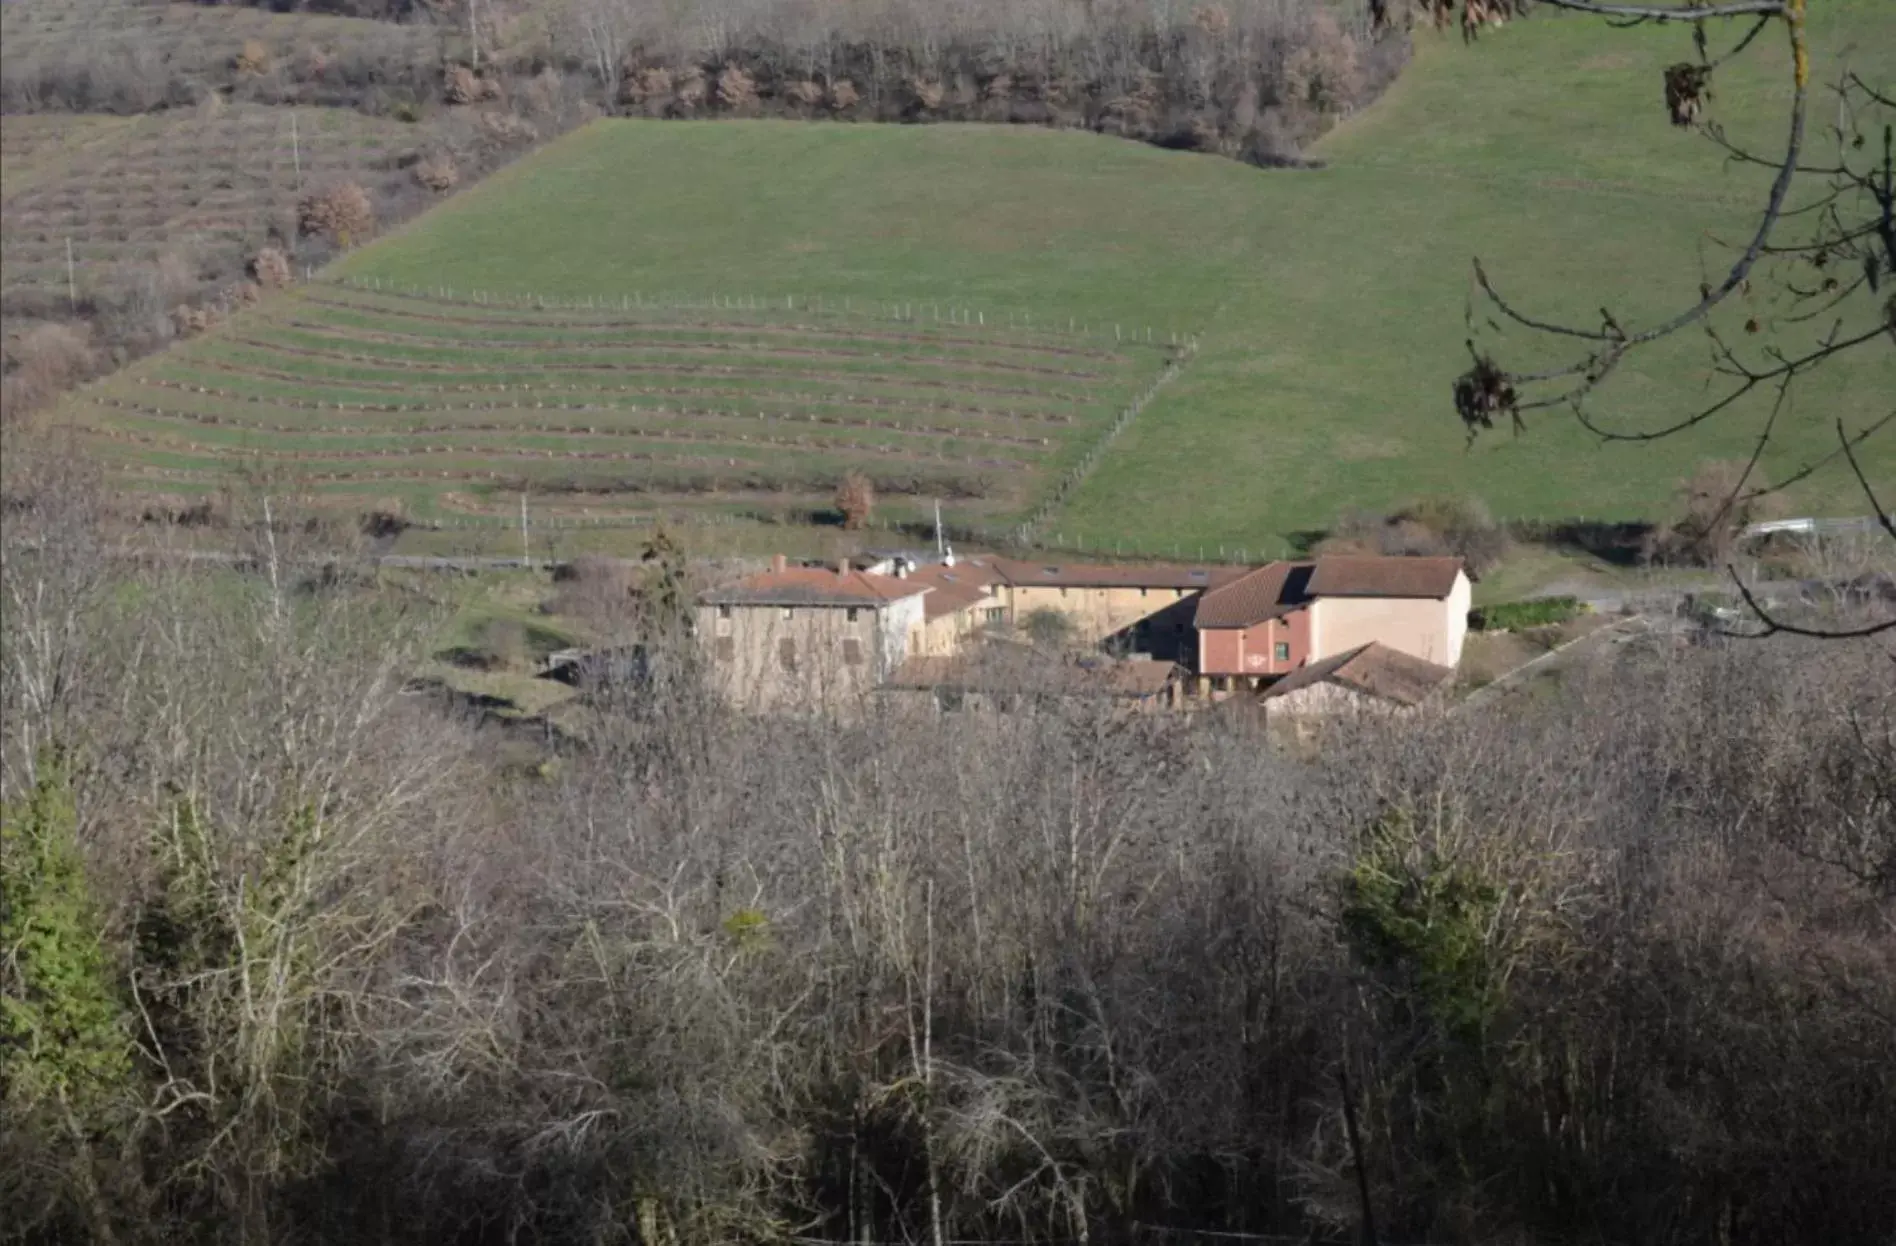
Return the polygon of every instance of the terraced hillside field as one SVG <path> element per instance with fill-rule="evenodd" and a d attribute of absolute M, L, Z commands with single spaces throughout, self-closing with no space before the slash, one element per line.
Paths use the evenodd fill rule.
<path fill-rule="evenodd" d="M 0 8 L 0 64 L 9 112 L 0 131 L 0 267 L 8 295 L 66 294 L 69 265 L 80 298 L 130 285 L 132 267 L 172 256 L 170 281 L 229 280 L 274 231 L 279 245 L 296 237 L 294 204 L 301 193 L 339 183 L 406 183 L 397 163 L 435 139 L 441 120 L 410 107 L 405 121 L 346 108 L 364 80 L 428 73 L 454 48 L 454 27 L 158 0 L 11 0 Z M 396 80 L 385 95 L 392 115 L 406 87 Z M 60 299 L 42 304 L 56 315 Z"/>
<path fill-rule="evenodd" d="M 1680 437 L 1605 444 L 1564 410 L 1529 411 L 1525 430 L 1467 439 L 1450 395 L 1471 335 L 1520 372 L 1570 363 L 1565 341 L 1468 322 L 1471 258 L 1477 255 L 1519 306 L 1553 322 L 1595 324 L 1603 306 L 1633 332 L 1688 307 L 1755 224 L 1770 170 L 1730 163 L 1706 137 L 1670 124 L 1660 87 L 1666 66 L 1692 53 L 1681 30 L 1619 29 L 1543 7 L 1470 46 L 1423 31 L 1415 63 L 1383 99 L 1322 141 L 1323 169 L 1272 170 L 1095 135 L 992 126 L 600 120 L 549 144 L 333 265 L 330 283 L 282 297 L 76 401 L 73 411 L 149 488 L 208 490 L 226 468 L 295 469 L 337 495 L 399 498 L 416 511 L 503 518 L 523 482 L 549 505 L 626 515 L 673 504 L 703 512 L 814 507 L 847 469 L 870 470 L 888 500 L 944 498 L 958 524 L 1012 520 L 1060 503 L 1039 531 L 1130 552 L 1226 546 L 1273 554 L 1355 508 L 1384 511 L 1419 497 L 1478 497 L 1500 519 L 1653 519 L 1676 509 L 1678 485 L 1707 460 L 1745 459 L 1773 427 L 1759 467 L 1799 514 L 1857 515 L 1866 504 L 1835 437 L 1883 426 L 1896 390 L 1896 354 L 1866 348 L 1802 376 L 1779 419 L 1762 389 Z M 1592 406 L 1595 423 L 1628 434 L 1669 426 L 1705 400 L 1709 369 L 1705 339 L 1687 332 L 1628 357 Z M 1710 118 L 1757 151 L 1781 150 L 1790 56 L 1775 36 L 1720 70 Z M 1846 64 L 1868 82 L 1896 82 L 1896 3 L 1826 0 L 1809 17 L 1819 80 Z M 1798 353 L 1830 328 L 1792 315 L 1764 283 L 1710 319 L 1725 340 Z M 628 292 L 756 290 L 776 310 L 652 311 Z M 898 327 L 854 312 L 898 300 L 905 314 L 949 304 L 988 308 L 986 325 L 912 320 L 901 348 L 878 337 Z M 1159 373 L 1171 329 L 1198 344 L 1189 365 L 1108 442 L 1104 435 Z M 498 293 L 503 301 L 448 307 L 341 288 L 332 281 Z M 1896 425 L 1864 443 L 1858 458 L 1871 481 L 1896 480 Z M 1044 333 L 1069 323 L 1160 327 L 1153 343 Z M 591 309 L 550 312 L 522 304 L 530 295 Z M 1862 292 L 1837 315 L 1878 315 Z M 1819 189 L 1802 178 L 1791 201 L 1806 208 Z"/>
<path fill-rule="evenodd" d="M 191 111 L 126 118 L 50 114 L 7 118 L 4 130 L 4 226 L 0 228 L 0 264 L 6 291 L 29 287 L 65 291 L 69 241 L 76 285 L 82 295 L 121 264 L 153 261 L 166 252 L 185 256 L 195 264 L 222 250 L 242 258 L 266 242 L 272 224 L 286 237 L 295 234 L 294 206 L 300 190 L 367 178 L 416 141 L 412 127 L 342 109 L 282 109 L 234 104 L 205 114 Z"/>
<path fill-rule="evenodd" d="M 637 522 L 655 515 L 827 509 L 836 484 L 850 471 L 867 475 L 892 514 L 951 499 L 963 522 L 1009 522 L 1029 512 L 1165 374 L 1178 348 L 1163 340 L 1132 342 L 921 306 L 740 305 L 649 306 L 641 295 L 560 307 L 314 282 L 76 396 L 67 409 L 127 486 L 151 493 L 202 494 L 238 477 L 263 475 L 354 508 L 398 506 L 411 518 L 474 525 L 511 522 L 524 489 L 541 519 Z"/>
<path fill-rule="evenodd" d="M 1131 424 L 1044 531 L 1150 553 L 1223 544 L 1273 552 L 1355 507 L 1383 511 L 1422 496 L 1479 497 L 1498 518 L 1652 519 L 1674 512 L 1679 484 L 1705 461 L 1748 457 L 1771 410 L 1762 391 L 1687 434 L 1648 444 L 1603 444 L 1563 410 L 1531 411 L 1524 434 L 1496 431 L 1469 445 L 1451 399 L 1453 378 L 1468 367 L 1470 260 L 1477 255 L 1518 305 L 1547 320 L 1596 324 L 1603 305 L 1632 330 L 1677 313 L 1732 257 L 1719 245 L 1753 230 L 1770 171 L 1730 164 L 1712 141 L 1669 123 L 1661 86 L 1666 65 L 1693 56 L 1689 32 L 1653 27 L 1625 30 L 1542 7 L 1473 45 L 1421 31 L 1417 58 L 1388 94 L 1319 144 L 1324 169 L 1270 170 L 1093 135 L 980 126 L 604 121 L 582 129 L 462 193 L 410 227 L 343 260 L 342 273 L 387 281 L 581 297 L 628 289 L 745 290 L 831 297 L 949 299 L 1052 317 L 1149 323 L 1196 332 L 1202 345 L 1190 367 Z M 1858 432 L 1890 414 L 1896 356 L 1865 350 L 1803 377 L 1760 465 L 1770 480 L 1797 476 L 1788 504 L 1801 514 L 1862 514 L 1864 498 L 1836 450 L 1835 420 Z M 1627 433 L 1668 426 L 1705 399 L 1709 360 L 1703 336 L 1685 333 L 1626 362 L 1593 407 L 1598 422 Z M 1711 115 L 1731 137 L 1764 152 L 1782 150 L 1789 59 L 1779 30 L 1722 70 Z M 1828 0 L 1810 8 L 1818 81 L 1845 62 L 1869 81 L 1896 82 L 1896 2 Z M 1828 323 L 1789 324 L 1763 290 L 1714 318 L 1725 339 L 1796 352 Z M 1477 326 L 1473 333 L 1508 366 L 1524 372 L 1569 363 L 1568 343 Z M 1896 426 L 1865 445 L 1871 479 L 1896 479 Z M 1854 324 L 1875 313 L 1865 297 L 1846 311 Z M 1797 204 L 1818 193 L 1800 180 Z"/>
<path fill-rule="evenodd" d="M 345 57 L 395 42 L 427 45 L 455 32 L 418 25 L 402 27 L 323 14 L 275 12 L 266 7 L 210 5 L 159 0 L 9 0 L 0 11 L 0 36 L 7 61 L 17 64 L 70 57 L 80 48 L 114 50 L 159 66 L 197 66 L 231 58 L 248 42 L 256 41 L 280 56 L 314 48 L 331 57 Z"/>

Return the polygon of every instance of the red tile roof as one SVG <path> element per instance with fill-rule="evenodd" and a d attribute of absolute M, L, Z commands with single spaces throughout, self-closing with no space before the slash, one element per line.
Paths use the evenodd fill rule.
<path fill-rule="evenodd" d="M 1454 676 L 1453 670 L 1374 642 L 1300 668 L 1265 689 L 1259 697 L 1266 702 L 1319 683 L 1333 683 L 1362 694 L 1409 707 L 1419 705 Z"/>
<path fill-rule="evenodd" d="M 1168 564 L 1095 564 L 1066 562 L 1055 557 L 1039 561 L 993 558 L 992 566 L 1005 582 L 1017 587 L 1036 587 L 1206 589 L 1227 583 L 1245 574 L 1249 569 L 1243 567 L 1191 566 Z"/>
<path fill-rule="evenodd" d="M 778 606 L 878 606 L 927 591 L 929 586 L 902 579 L 856 571 L 841 573 L 831 568 L 798 567 L 766 572 L 705 592 L 699 600 L 706 605 Z"/>
<path fill-rule="evenodd" d="M 1311 563 L 1276 562 L 1256 569 L 1205 594 L 1198 600 L 1193 625 L 1200 629 L 1246 628 L 1297 609 L 1308 602 L 1307 584 L 1311 576 Z"/>
<path fill-rule="evenodd" d="M 1461 559 L 1448 557 L 1365 556 L 1322 556 L 1317 559 L 1306 591 L 1313 597 L 1346 596 L 1443 599 L 1449 596 L 1464 567 Z"/>

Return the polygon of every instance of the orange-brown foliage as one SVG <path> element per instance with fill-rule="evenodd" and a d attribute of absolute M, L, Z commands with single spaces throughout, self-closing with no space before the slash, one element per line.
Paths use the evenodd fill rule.
<path fill-rule="evenodd" d="M 298 209 L 299 228 L 302 233 L 327 237 L 340 247 L 346 248 L 369 237 L 374 232 L 375 222 L 373 207 L 366 192 L 358 184 L 344 183 L 309 196 L 302 200 Z"/>

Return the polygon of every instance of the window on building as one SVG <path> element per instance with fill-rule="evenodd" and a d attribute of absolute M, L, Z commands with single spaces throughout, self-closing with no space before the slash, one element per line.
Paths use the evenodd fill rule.
<path fill-rule="evenodd" d="M 854 607 L 846 609 L 846 621 L 852 624 L 858 622 L 859 613 L 859 609 Z"/>
<path fill-rule="evenodd" d="M 1068 596 L 1068 589 L 1062 586 L 1059 590 L 1061 598 Z"/>
<path fill-rule="evenodd" d="M 796 645 L 794 639 L 787 637 L 780 639 L 779 648 L 779 658 L 782 669 L 787 672 L 793 672 L 797 669 L 796 662 Z"/>
<path fill-rule="evenodd" d="M 843 659 L 846 665 L 859 666 L 863 662 L 861 641 L 854 637 L 846 637 L 843 642 Z"/>
<path fill-rule="evenodd" d="M 1141 597 L 1143 598 L 1148 596 L 1149 592 L 1148 588 L 1142 586 L 1139 591 Z"/>
<path fill-rule="evenodd" d="M 790 607 L 783 607 L 781 611 L 781 618 L 785 620 L 790 620 L 793 616 L 793 609 Z"/>
<path fill-rule="evenodd" d="M 965 699 L 963 689 L 943 686 L 934 689 L 934 696 L 938 709 L 945 712 L 953 712 L 963 710 Z"/>
<path fill-rule="evenodd" d="M 1282 662 L 1286 662 L 1290 660 L 1290 644 L 1287 642 L 1276 642 L 1274 646 L 1274 656 L 1276 661 Z"/>
<path fill-rule="evenodd" d="M 731 605 L 720 605 L 718 608 L 718 618 L 728 620 L 732 617 L 733 611 Z"/>
<path fill-rule="evenodd" d="M 989 608 L 985 612 L 986 623 L 997 625 L 1005 623 L 1005 608 Z"/>
<path fill-rule="evenodd" d="M 717 660 L 727 662 L 734 659 L 735 647 L 733 638 L 726 636 L 717 638 L 715 654 Z"/>

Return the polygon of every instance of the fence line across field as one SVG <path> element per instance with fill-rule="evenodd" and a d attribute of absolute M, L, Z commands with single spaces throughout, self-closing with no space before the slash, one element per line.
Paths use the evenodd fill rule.
<path fill-rule="evenodd" d="M 1309 1235 L 1255 1233 L 1232 1230 L 1212 1230 L 1160 1225 L 1134 1221 L 1128 1227 L 1138 1236 L 1158 1236 L 1170 1241 L 1189 1241 L 1259 1243 L 1275 1246 L 1307 1246 L 1314 1239 Z M 1084 1246 L 1095 1239 L 1075 1235 L 1066 1237 L 942 1239 L 938 1246 Z M 853 1238 L 844 1240 L 797 1235 L 787 1239 L 798 1246 L 925 1246 L 929 1239 L 924 1237 L 902 1240 Z M 1430 1243 L 1386 1241 L 1379 1236 L 1375 1239 L 1382 1246 L 1431 1246 Z"/>
<path fill-rule="evenodd" d="M 861 299 L 854 296 L 773 296 L 715 293 L 694 295 L 633 291 L 628 293 L 583 296 L 491 291 L 447 286 L 421 287 L 370 277 L 323 278 L 324 283 L 372 292 L 441 302 L 558 311 L 715 310 L 798 313 L 870 318 L 908 324 L 930 323 L 1007 329 L 1089 340 L 1195 348 L 1198 340 L 1196 333 L 1117 321 L 1065 318 L 1037 318 L 1026 310 L 992 311 L 929 299 Z"/>

